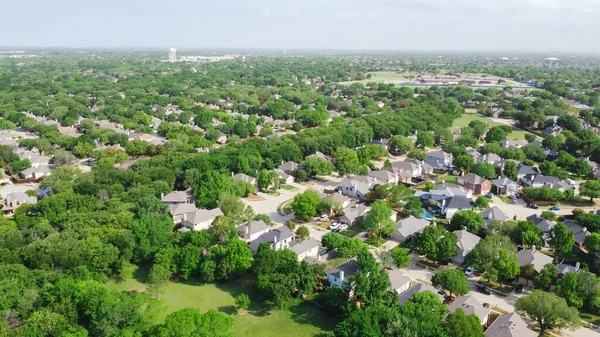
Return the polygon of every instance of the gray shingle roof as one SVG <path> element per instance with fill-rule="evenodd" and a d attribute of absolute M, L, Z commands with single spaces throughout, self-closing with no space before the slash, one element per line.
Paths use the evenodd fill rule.
<path fill-rule="evenodd" d="M 502 314 L 496 318 L 496 319 L 488 328 L 485 332 L 485 337 L 537 337 L 538 333 L 534 331 L 529 329 L 527 324 L 520 316 L 515 313 L 509 313 L 505 314 Z"/>
<path fill-rule="evenodd" d="M 516 258 L 518 262 L 520 267 L 523 267 L 529 264 L 532 264 L 534 268 L 537 272 L 540 272 L 544 266 L 548 264 L 552 264 L 553 258 L 540 252 L 530 249 L 523 249 L 516 254 Z"/>
<path fill-rule="evenodd" d="M 346 279 L 351 276 L 357 273 L 358 271 L 358 265 L 357 260 L 353 258 L 338 265 L 326 271 L 327 275 L 332 275 L 339 278 L 339 274 L 341 270 L 342 271 L 344 272 L 344 279 Z"/>
<path fill-rule="evenodd" d="M 290 245 L 289 249 L 293 251 L 297 254 L 299 255 L 304 253 L 319 246 L 319 243 L 313 238 L 309 238 L 305 240 L 297 240 L 293 242 Z"/>
<path fill-rule="evenodd" d="M 457 235 L 457 244 L 459 248 L 463 251 L 464 251 L 472 247 L 478 243 L 481 239 L 480 237 L 469 232 L 465 230 L 458 230 L 453 232 Z"/>
<path fill-rule="evenodd" d="M 258 220 L 260 221 L 251 221 L 246 224 L 242 225 L 238 227 L 238 232 L 239 236 L 248 239 L 251 235 L 262 232 L 269 228 L 269 226 L 262 220 Z M 246 235 L 246 228 L 248 228 L 248 232 Z"/>
<path fill-rule="evenodd" d="M 428 220 L 423 219 L 419 219 L 413 216 L 409 216 L 409 217 L 401 220 L 397 222 L 395 228 L 402 236 L 406 238 L 413 234 L 423 232 L 424 228 L 431 224 Z"/>
<path fill-rule="evenodd" d="M 462 309 L 467 316 L 473 314 L 478 317 L 481 322 L 491 311 L 489 308 L 484 308 L 481 302 L 480 302 L 474 297 L 470 295 L 462 296 L 458 298 L 449 305 L 448 308 L 451 313 L 454 313 L 457 309 Z"/>
<path fill-rule="evenodd" d="M 488 220 L 493 221 L 491 220 L 504 221 L 510 218 L 499 208 L 500 207 L 494 206 L 494 207 L 484 210 L 479 214 L 486 220 Z"/>
<path fill-rule="evenodd" d="M 432 286 L 427 284 L 420 283 L 416 283 L 415 285 L 408 290 L 402 294 L 399 295 L 399 303 L 402 307 L 408 300 L 410 300 L 415 293 L 426 291 L 430 291 L 437 295 L 441 302 L 443 298 L 443 296 L 437 293 L 438 290 Z"/>

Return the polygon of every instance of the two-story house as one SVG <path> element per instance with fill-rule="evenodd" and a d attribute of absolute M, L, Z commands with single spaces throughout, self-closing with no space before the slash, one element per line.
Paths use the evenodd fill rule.
<path fill-rule="evenodd" d="M 458 177 L 458 181 L 457 181 L 459 185 L 464 187 L 470 190 L 475 194 L 488 194 L 491 190 L 491 185 L 492 185 L 490 181 L 472 173 Z"/>

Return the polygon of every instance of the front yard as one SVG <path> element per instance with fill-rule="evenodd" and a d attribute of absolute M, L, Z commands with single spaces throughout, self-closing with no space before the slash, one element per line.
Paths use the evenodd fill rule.
<path fill-rule="evenodd" d="M 356 236 L 362 232 L 363 231 L 360 225 L 353 225 L 355 226 L 351 226 L 344 230 L 340 232 L 340 234 L 349 238 L 352 238 Z"/>

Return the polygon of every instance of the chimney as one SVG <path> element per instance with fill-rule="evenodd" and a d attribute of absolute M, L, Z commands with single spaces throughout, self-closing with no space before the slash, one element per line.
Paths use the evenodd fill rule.
<path fill-rule="evenodd" d="M 531 248 L 533 253 L 537 252 L 536 251 L 536 246 L 534 245 L 533 244 Z"/>
<path fill-rule="evenodd" d="M 164 197 L 164 193 L 161 193 L 161 199 L 165 198 Z"/>
<path fill-rule="evenodd" d="M 357 189 L 357 184 L 355 183 L 353 183 L 353 191 L 355 191 L 356 193 Z"/>
<path fill-rule="evenodd" d="M 580 262 L 576 262 L 575 268 L 578 270 L 580 269 Z"/>
<path fill-rule="evenodd" d="M 231 175 L 231 177 L 234 177 L 234 172 L 232 170 Z"/>
<path fill-rule="evenodd" d="M 273 243 L 276 244 L 277 242 L 277 236 L 274 236 Z"/>
<path fill-rule="evenodd" d="M 249 225 L 245 226 L 245 234 L 248 235 L 249 233 L 249 226 L 247 226 Z"/>
<path fill-rule="evenodd" d="M 446 188 L 446 184 L 444 179 L 442 182 L 442 189 L 445 189 Z"/>
<path fill-rule="evenodd" d="M 183 221 L 187 221 L 187 213 L 184 213 L 183 216 Z"/>
<path fill-rule="evenodd" d="M 446 200 L 447 199 L 442 199 L 441 202 L 442 209 L 445 205 L 446 201 Z"/>
<path fill-rule="evenodd" d="M 587 228 L 585 227 L 583 227 L 582 230 L 584 233 L 587 232 Z"/>
<path fill-rule="evenodd" d="M 339 273 L 339 275 L 340 281 L 342 281 L 343 283 L 344 279 L 344 272 L 342 269 Z"/>

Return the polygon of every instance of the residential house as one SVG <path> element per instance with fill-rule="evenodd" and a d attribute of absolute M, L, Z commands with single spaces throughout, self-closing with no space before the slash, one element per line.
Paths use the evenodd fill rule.
<path fill-rule="evenodd" d="M 537 167 L 534 167 L 526 165 L 519 165 L 518 169 L 517 178 L 518 179 L 522 181 L 525 185 L 531 185 L 535 179 L 536 176 L 540 174 L 540 173 Z"/>
<path fill-rule="evenodd" d="M 489 316 L 491 312 L 490 308 L 485 308 L 481 302 L 471 295 L 465 295 L 467 296 L 462 296 L 454 300 L 448 307 L 450 313 L 455 313 L 457 309 L 462 309 L 466 315 L 475 315 L 480 321 L 481 325 L 486 326 L 488 322 Z"/>
<path fill-rule="evenodd" d="M 407 291 L 410 287 L 412 280 L 409 276 L 404 275 L 399 269 L 386 270 L 391 284 L 387 291 L 392 293 L 396 293 L 399 295 Z"/>
<path fill-rule="evenodd" d="M 371 208 L 367 206 L 359 204 L 354 203 L 344 208 L 343 215 L 339 218 L 339 222 L 345 224 L 349 226 L 355 225 L 361 223 L 364 218 L 367 215 Z"/>
<path fill-rule="evenodd" d="M 221 144 L 221 145 L 226 143 L 227 139 L 227 136 L 223 133 L 221 132 L 216 140 L 216 143 Z"/>
<path fill-rule="evenodd" d="M 467 154 L 471 156 L 472 156 L 475 161 L 479 161 L 478 160 L 481 155 L 482 154 L 475 149 L 471 147 L 467 147 L 466 150 Z"/>
<path fill-rule="evenodd" d="M 499 107 L 492 107 L 491 111 L 492 113 L 492 117 L 494 118 L 498 118 L 503 114 L 505 110 L 503 108 Z"/>
<path fill-rule="evenodd" d="M 237 179 L 244 181 L 244 182 L 252 185 L 255 187 L 255 191 L 258 191 L 258 182 L 257 178 L 247 175 L 243 173 L 239 173 L 234 175 L 232 171 L 232 180 L 239 180 Z"/>
<path fill-rule="evenodd" d="M 458 177 L 458 181 L 457 181 L 459 185 L 464 187 L 470 190 L 475 194 L 488 194 L 491 190 L 491 183 L 490 181 L 472 173 Z"/>
<path fill-rule="evenodd" d="M 349 206 L 352 201 L 353 200 L 337 192 L 335 192 L 328 196 L 322 199 L 326 199 L 331 200 L 331 202 L 335 205 L 339 205 L 343 209 Z"/>
<path fill-rule="evenodd" d="M 456 264 L 463 264 L 467 255 L 474 249 L 481 239 L 480 237 L 469 232 L 463 229 L 464 230 L 458 230 L 453 232 L 457 235 L 457 240 L 458 254 L 451 258 Z"/>
<path fill-rule="evenodd" d="M 508 220 L 509 220 L 509 218 L 499 207 L 495 206 L 484 210 L 480 213 L 480 214 L 483 218 L 486 224 L 486 228 L 492 221 L 498 221 L 502 222 Z"/>
<path fill-rule="evenodd" d="M 35 197 L 31 197 L 27 195 L 23 192 L 14 192 L 7 195 L 2 202 L 3 202 L 3 214 L 5 215 L 12 216 L 17 208 L 23 204 L 34 204 L 38 201 Z"/>
<path fill-rule="evenodd" d="M 195 199 L 192 193 L 192 189 L 190 188 L 183 191 L 174 191 L 167 194 L 168 195 L 161 194 L 161 202 L 162 202 L 170 206 L 172 205 L 184 203 L 193 204 L 195 203 Z"/>
<path fill-rule="evenodd" d="M 430 200 L 440 201 L 447 198 L 457 196 L 461 196 L 467 198 L 472 198 L 472 191 L 465 188 L 461 186 L 454 184 L 444 182 L 434 185 L 434 190 L 430 190 L 429 192 L 419 191 L 415 192 L 415 196 L 419 197 L 423 202 Z"/>
<path fill-rule="evenodd" d="M 433 167 L 425 162 L 416 160 L 407 160 L 403 161 L 397 162 L 392 163 L 392 167 L 384 168 L 381 170 L 386 170 L 397 174 L 401 173 L 408 174 L 412 178 L 417 178 L 422 179 L 424 175 L 433 173 Z"/>
<path fill-rule="evenodd" d="M 568 230 L 574 234 L 574 241 L 575 243 L 580 249 L 583 248 L 583 243 L 586 237 L 590 234 L 591 234 L 587 229 L 586 227 L 583 227 L 576 223 L 570 220 L 566 220 L 562 222 L 568 227 Z"/>
<path fill-rule="evenodd" d="M 309 238 L 305 240 L 295 240 L 290 244 L 289 249 L 298 255 L 298 262 L 308 258 L 318 258 L 318 253 L 319 243 L 313 238 Z"/>
<path fill-rule="evenodd" d="M 257 238 L 250 242 L 250 247 L 253 252 L 256 252 L 258 248 L 261 243 L 270 243 L 273 250 L 277 250 L 288 249 L 294 240 L 295 239 L 295 235 L 287 226 L 283 226 L 278 228 L 262 234 Z"/>
<path fill-rule="evenodd" d="M 301 165 L 298 164 L 292 161 L 288 161 L 288 162 L 283 163 L 277 168 L 279 169 L 286 173 L 286 174 L 293 175 L 294 172 L 301 170 Z"/>
<path fill-rule="evenodd" d="M 35 168 L 31 167 L 23 170 L 18 174 L 24 179 L 39 179 L 43 177 L 48 176 L 51 174 L 51 169 L 47 166 L 39 166 Z"/>
<path fill-rule="evenodd" d="M 434 168 L 434 170 L 442 171 L 446 171 L 450 170 L 453 166 L 453 159 L 452 154 L 449 154 L 443 151 L 433 151 L 429 152 L 427 157 L 426 162 Z"/>
<path fill-rule="evenodd" d="M 207 230 L 217 217 L 223 215 L 223 212 L 218 208 L 210 210 L 206 209 L 197 209 L 197 208 L 192 211 L 187 213 L 184 213 L 180 224 L 181 226 L 189 229 L 194 231 Z"/>
<path fill-rule="evenodd" d="M 544 137 L 545 136 L 550 136 L 548 135 L 556 136 L 560 134 L 563 130 L 562 127 L 555 125 L 551 125 L 553 126 L 549 126 L 543 130 Z"/>
<path fill-rule="evenodd" d="M 329 286 L 334 286 L 343 287 L 348 282 L 348 278 L 354 275 L 358 272 L 358 264 L 356 259 L 350 259 L 326 271 L 327 278 L 327 282 Z"/>
<path fill-rule="evenodd" d="M 502 169 L 503 169 L 506 162 L 506 161 L 496 154 L 492 153 L 488 153 L 478 157 L 477 161 L 479 162 L 483 162 L 491 164 Z"/>
<path fill-rule="evenodd" d="M 549 176 L 537 175 L 531 185 L 533 187 L 539 188 L 542 187 L 555 188 L 561 191 L 571 190 L 570 189 L 574 190 L 576 188 L 570 182 L 561 180 L 557 177 Z"/>
<path fill-rule="evenodd" d="M 550 238 L 548 233 L 549 233 L 552 228 L 556 225 L 556 221 L 550 221 L 537 215 L 538 214 L 534 214 L 526 218 L 526 220 L 533 223 L 539 228 L 540 228 L 543 233 L 542 238 L 544 242 L 544 246 L 548 246 L 549 242 L 548 244 Z"/>
<path fill-rule="evenodd" d="M 283 170 L 281 169 L 276 169 L 275 172 L 278 173 L 279 177 L 279 182 L 283 184 L 290 184 L 294 182 L 294 177 Z"/>
<path fill-rule="evenodd" d="M 331 163 L 332 161 L 331 157 L 328 156 L 318 151 L 313 154 L 306 156 L 305 160 L 306 159 L 311 158 L 315 158 L 322 159 L 326 161 Z"/>
<path fill-rule="evenodd" d="M 176 203 L 178 204 L 173 204 L 169 205 L 169 212 L 171 215 L 173 219 L 175 224 L 179 224 L 184 218 L 184 215 L 193 212 L 197 209 L 195 205 L 194 204 L 186 203 Z"/>
<path fill-rule="evenodd" d="M 403 293 L 399 295 L 399 304 L 402 306 L 411 299 L 414 294 L 425 291 L 429 291 L 436 295 L 440 300 L 441 303 L 443 300 L 443 295 L 439 294 L 437 289 L 432 286 L 428 284 L 417 282 L 416 284 Z"/>
<path fill-rule="evenodd" d="M 68 126 L 64 127 L 60 126 L 58 128 L 59 133 L 60 133 L 63 135 L 73 137 L 78 137 L 82 135 L 82 134 L 78 132 L 78 130 L 74 127 Z"/>
<path fill-rule="evenodd" d="M 464 210 L 473 210 L 473 203 L 472 199 L 459 196 L 455 196 L 442 200 L 441 211 L 442 209 L 442 214 L 445 214 L 447 219 L 451 219 L 456 212 Z"/>
<path fill-rule="evenodd" d="M 368 176 L 357 176 L 345 180 L 339 185 L 340 191 L 343 195 L 356 198 L 363 199 L 368 192 L 374 187 L 374 185 L 383 183 L 372 177 Z"/>
<path fill-rule="evenodd" d="M 563 276 L 566 274 L 571 272 L 576 273 L 580 271 L 581 266 L 579 262 L 576 262 L 575 266 L 570 265 L 565 263 L 560 263 L 556 265 L 558 270 L 558 274 L 559 276 Z"/>
<path fill-rule="evenodd" d="M 50 157 L 43 156 L 36 152 L 31 151 L 22 149 L 18 149 L 17 151 L 16 149 L 16 153 L 19 157 L 21 161 L 26 159 L 30 161 L 31 165 L 32 168 L 36 168 L 42 166 L 48 166 L 50 162 Z"/>
<path fill-rule="evenodd" d="M 533 246 L 532 249 L 523 249 L 516 254 L 516 258 L 522 271 L 523 271 L 523 268 L 528 265 L 532 265 L 534 270 L 539 273 L 545 265 L 553 263 L 553 258 L 547 255 L 542 253 L 535 250 L 535 246 Z M 518 282 L 525 285 L 533 285 L 532 280 L 528 280 L 523 272 L 521 274 L 518 279 Z"/>
<path fill-rule="evenodd" d="M 239 237 L 243 240 L 248 243 L 253 241 L 262 235 L 270 231 L 270 227 L 262 220 L 256 221 L 250 221 L 245 224 L 241 225 L 237 227 Z"/>
<path fill-rule="evenodd" d="M 504 148 L 509 148 L 511 147 L 520 148 L 528 145 L 528 142 L 525 140 L 504 140 L 500 142 L 501 147 Z"/>
<path fill-rule="evenodd" d="M 396 184 L 398 180 L 398 177 L 393 173 L 389 171 L 385 170 L 381 170 L 379 171 L 368 171 L 368 172 L 367 176 L 373 178 L 377 180 L 382 184 Z"/>
<path fill-rule="evenodd" d="M 513 312 L 511 313 L 500 314 L 486 330 L 485 333 L 485 337 L 537 337 L 539 333 L 530 329 L 527 323 L 517 314 Z"/>
<path fill-rule="evenodd" d="M 517 183 L 508 178 L 499 178 L 491 181 L 492 185 L 492 191 L 497 194 L 500 195 L 512 195 L 518 192 L 519 186 Z"/>
<path fill-rule="evenodd" d="M 401 220 L 396 223 L 395 230 L 391 236 L 391 237 L 400 242 L 404 242 L 412 238 L 415 233 L 422 233 L 426 227 L 432 223 L 429 221 L 424 219 L 420 219 L 413 216 L 409 216 L 409 217 Z"/>

